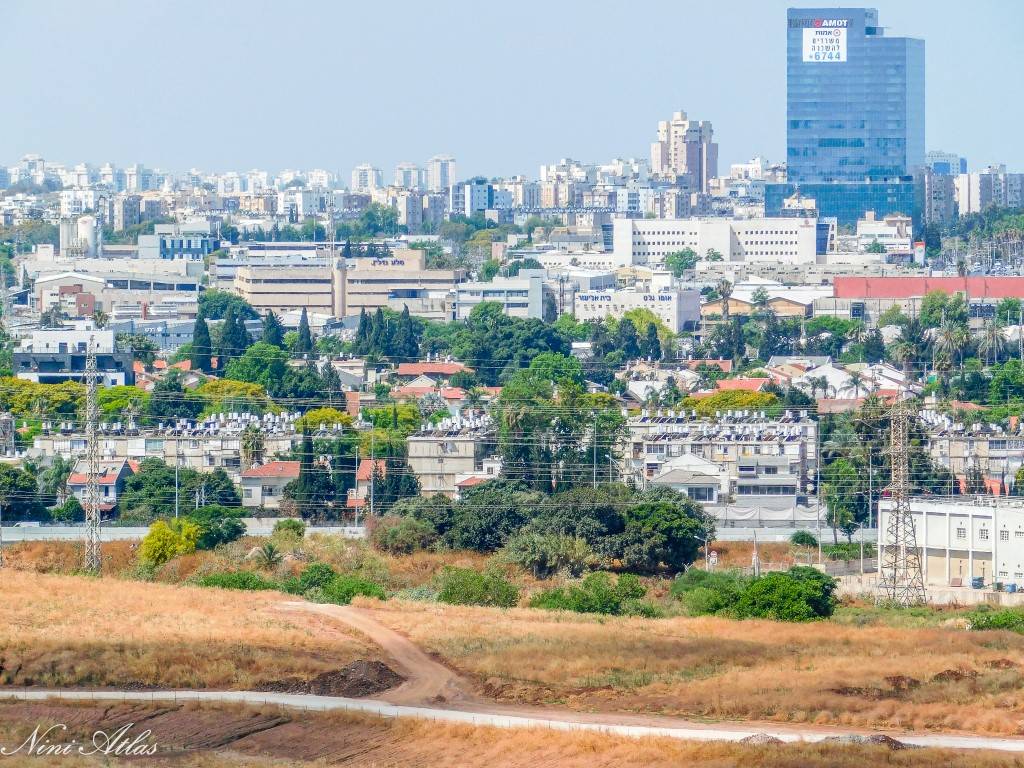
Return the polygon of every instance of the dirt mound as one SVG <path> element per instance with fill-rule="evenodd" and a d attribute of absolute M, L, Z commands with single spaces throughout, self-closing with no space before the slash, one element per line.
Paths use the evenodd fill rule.
<path fill-rule="evenodd" d="M 959 667 L 954 669 L 946 669 L 931 678 L 931 682 L 959 682 L 965 680 L 972 680 L 976 678 L 978 674 L 975 670 L 968 669 L 963 667 Z"/>
<path fill-rule="evenodd" d="M 885 678 L 885 682 L 897 693 L 904 693 L 914 689 L 921 685 L 920 681 L 914 678 L 902 675 L 894 675 Z"/>
<path fill-rule="evenodd" d="M 756 733 L 738 740 L 741 743 L 751 745 L 762 745 L 783 744 L 782 740 L 778 738 L 765 733 Z"/>
<path fill-rule="evenodd" d="M 388 690 L 404 682 L 405 678 L 380 661 L 356 660 L 338 670 L 323 673 L 310 680 L 303 680 L 299 678 L 287 678 L 262 684 L 257 690 L 271 692 L 306 694 L 352 698 L 365 697 Z"/>
<path fill-rule="evenodd" d="M 884 698 L 887 693 L 880 688 L 870 687 L 844 686 L 836 688 L 830 689 L 831 692 L 842 696 L 853 696 L 866 698 L 872 700 L 878 700 Z"/>
<path fill-rule="evenodd" d="M 1017 667 L 1017 664 L 1011 660 L 1006 658 L 1001 658 L 986 662 L 987 668 L 1002 670 L 1013 669 Z"/>
<path fill-rule="evenodd" d="M 822 740 L 823 743 L 850 744 L 871 744 L 884 746 L 893 751 L 907 749 L 909 745 L 894 739 L 884 734 L 875 734 L 868 736 L 851 734 L 847 735 L 828 737 Z"/>

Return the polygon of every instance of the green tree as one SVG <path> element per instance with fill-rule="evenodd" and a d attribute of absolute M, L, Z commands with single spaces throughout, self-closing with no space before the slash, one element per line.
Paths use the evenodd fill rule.
<path fill-rule="evenodd" d="M 263 342 L 277 347 L 283 347 L 283 342 L 284 330 L 277 316 L 271 309 L 264 318 L 263 322 L 262 339 Z"/>
<path fill-rule="evenodd" d="M 213 350 L 208 326 L 204 317 L 199 313 L 195 321 L 190 360 L 192 369 L 198 371 L 209 373 L 212 369 L 211 354 Z"/>
<path fill-rule="evenodd" d="M 313 342 L 308 319 L 307 311 L 304 306 L 301 312 L 298 330 L 298 336 L 295 347 L 294 352 L 300 356 L 305 356 L 313 353 Z"/>
<path fill-rule="evenodd" d="M 692 270 L 695 266 L 698 260 L 698 255 L 692 248 L 685 248 L 681 250 L 669 253 L 665 256 L 664 263 L 665 267 L 677 278 L 681 277 L 688 270 Z"/>
<path fill-rule="evenodd" d="M 232 309 L 234 314 L 244 319 L 255 319 L 259 316 L 255 309 L 239 296 L 230 292 L 217 289 L 209 289 L 200 294 L 199 303 L 199 311 L 206 319 L 217 320 L 226 318 L 228 307 Z"/>
<path fill-rule="evenodd" d="M 173 519 L 171 520 L 159 520 L 153 523 L 140 545 L 140 558 L 144 561 L 156 566 L 161 565 L 178 556 L 194 552 L 201 533 L 199 526 L 188 519 Z"/>

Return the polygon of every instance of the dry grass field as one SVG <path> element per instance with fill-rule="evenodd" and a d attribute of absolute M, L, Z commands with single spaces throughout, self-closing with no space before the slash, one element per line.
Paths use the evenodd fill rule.
<path fill-rule="evenodd" d="M 970 632 L 954 627 L 909 628 L 844 626 L 831 623 L 795 624 L 703 618 L 648 619 L 595 617 L 517 609 L 508 611 L 395 601 L 383 603 L 361 602 L 379 621 L 399 631 L 475 681 L 484 693 L 505 701 L 559 703 L 579 710 L 648 712 L 718 719 L 752 719 L 853 726 L 956 730 L 997 734 L 1024 734 L 1024 637 L 1006 632 Z"/>
<path fill-rule="evenodd" d="M 149 765 L 171 765 L 192 768 L 303 768 L 317 766 L 345 766 L 351 768 L 379 768 L 453 766 L 461 768 L 653 768 L 742 766 L 752 768 L 859 768 L 876 765 L 912 768 L 953 764 L 961 768 L 1008 768 L 1021 765 L 1020 760 L 1004 754 L 923 749 L 892 751 L 883 746 L 806 744 L 753 746 L 739 744 L 684 742 L 666 738 L 632 739 L 584 733 L 577 734 L 539 730 L 507 730 L 433 723 L 411 719 L 391 720 L 349 713 L 299 714 L 274 708 L 248 709 L 226 706 L 149 707 L 126 705 L 95 705 L 49 702 L 26 704 L 0 702 L 0 746 L 11 747 L 22 742 L 38 723 L 66 723 L 72 736 L 88 738 L 99 727 L 109 732 L 130 721 L 152 730 L 151 739 L 161 751 L 156 757 L 139 758 Z M 17 756 L 3 758 L 4 765 L 19 768 L 55 763 L 58 759 Z M 112 764 L 109 758 L 63 757 L 58 760 L 65 765 L 102 766 Z"/>
<path fill-rule="evenodd" d="M 273 606 L 287 597 L 276 593 L 247 593 L 132 582 L 110 578 L 99 579 L 27 573 L 5 568 L 0 576 L 0 685 L 225 688 L 246 688 L 292 675 L 304 677 L 339 668 L 356 658 L 379 659 L 378 652 L 340 624 L 313 615 L 284 613 Z"/>

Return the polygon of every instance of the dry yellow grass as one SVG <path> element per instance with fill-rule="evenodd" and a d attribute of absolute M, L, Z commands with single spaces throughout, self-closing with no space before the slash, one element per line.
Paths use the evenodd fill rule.
<path fill-rule="evenodd" d="M 456 766 L 465 768 L 654 768 L 744 766 L 754 768 L 852 768 L 882 764 L 899 768 L 952 765 L 962 768 L 1009 768 L 1020 765 L 1019 759 L 1005 754 L 924 749 L 893 752 L 882 746 L 794 745 L 747 746 L 742 744 L 685 742 L 666 738 L 632 739 L 589 733 L 570 733 L 541 730 L 509 730 L 435 723 L 412 719 L 391 720 L 350 713 L 303 714 L 272 708 L 248 709 L 224 706 L 195 706 L 160 712 L 139 707 L 119 711 L 117 707 L 61 703 L 30 705 L 0 704 L 0 745 L 19 743 L 39 721 L 69 723 L 70 732 L 87 738 L 97 726 L 111 730 L 118 722 L 141 722 L 152 731 L 152 740 L 171 754 L 167 757 L 146 758 L 146 762 L 196 768 L 267 768 L 333 766 L 369 768 Z M 276 725 L 233 739 L 224 735 L 252 721 L 285 720 Z M 13 768 L 39 765 L 42 758 L 16 757 L 2 759 Z M 109 760 L 65 757 L 59 760 L 70 765 L 109 765 Z M 218 746 L 211 748 L 202 745 L 211 741 Z"/>
<path fill-rule="evenodd" d="M 829 623 L 795 624 L 703 618 L 646 619 L 597 617 L 519 609 L 507 611 L 391 601 L 384 603 L 361 602 L 377 618 L 477 681 L 483 690 L 505 700 L 525 702 L 557 701 L 577 709 L 637 711 L 728 719 L 757 719 L 857 726 L 954 730 L 1006 734 L 1024 734 L 1024 637 L 1009 633 L 974 633 L 947 627 L 924 629 L 840 626 Z M 959 667 L 978 673 L 976 677 L 957 681 L 931 681 L 936 674 Z M 915 678 L 921 685 L 899 693 L 886 678 L 900 675 Z M 1014 666 L 1003 670 L 989 665 L 1007 660 Z"/>
<path fill-rule="evenodd" d="M 149 686 L 201 688 L 244 688 L 291 675 L 308 676 L 339 668 L 357 658 L 379 658 L 375 650 L 342 625 L 311 615 L 286 613 L 274 608 L 286 595 L 181 587 L 116 580 L 49 575 L 13 571 L 5 568 L 0 576 L 0 684 L 50 686 Z"/>

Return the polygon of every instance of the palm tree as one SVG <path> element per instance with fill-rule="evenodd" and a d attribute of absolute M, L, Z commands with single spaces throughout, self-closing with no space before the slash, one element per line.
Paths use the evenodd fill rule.
<path fill-rule="evenodd" d="M 263 432 L 258 425 L 252 424 L 248 424 L 242 432 L 240 443 L 240 450 L 244 467 L 249 468 L 261 464 L 264 458 L 265 440 Z"/>
<path fill-rule="evenodd" d="M 724 325 L 728 325 L 730 317 L 729 302 L 733 289 L 732 283 L 726 279 L 721 279 L 716 286 L 716 290 L 721 297 L 722 305 L 722 317 Z"/>
<path fill-rule="evenodd" d="M 263 568 L 270 569 L 274 568 L 282 562 L 283 557 L 279 549 L 271 542 L 266 542 L 261 545 L 256 554 L 256 560 L 259 566 Z"/>
<path fill-rule="evenodd" d="M 109 320 L 109 315 L 101 309 L 95 309 L 92 319 L 97 329 L 104 329 Z"/>
<path fill-rule="evenodd" d="M 53 457 L 49 466 L 39 474 L 38 481 L 40 491 L 43 495 L 55 497 L 58 504 L 63 504 L 67 499 L 69 495 L 68 478 L 74 466 L 74 462 L 58 454 Z"/>
<path fill-rule="evenodd" d="M 1006 349 L 1006 341 L 1002 333 L 1002 330 L 998 323 L 992 323 L 986 322 L 982 333 L 978 341 L 978 355 L 987 363 L 997 363 L 1005 353 Z"/>

